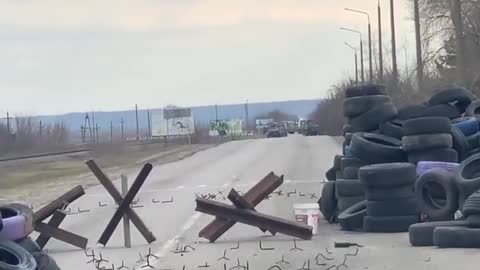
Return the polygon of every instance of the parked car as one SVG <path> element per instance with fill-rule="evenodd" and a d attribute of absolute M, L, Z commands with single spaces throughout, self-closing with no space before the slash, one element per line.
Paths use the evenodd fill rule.
<path fill-rule="evenodd" d="M 286 137 L 288 134 L 287 130 L 284 124 L 282 123 L 273 122 L 266 125 L 266 126 L 264 129 L 264 133 L 268 138 L 279 137 Z"/>

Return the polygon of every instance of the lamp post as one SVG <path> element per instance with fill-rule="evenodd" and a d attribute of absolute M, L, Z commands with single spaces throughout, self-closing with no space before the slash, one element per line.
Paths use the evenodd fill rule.
<path fill-rule="evenodd" d="M 382 84 L 384 80 L 383 65 L 383 52 L 382 35 L 382 31 L 381 12 L 380 1 L 378 1 L 378 22 L 379 48 L 379 80 Z"/>
<path fill-rule="evenodd" d="M 365 80 L 364 76 L 363 51 L 363 44 L 362 35 L 360 31 L 355 30 L 347 28 L 341 27 L 340 29 L 342 30 L 351 32 L 359 34 L 360 40 L 360 53 L 361 71 L 361 75 L 362 83 L 363 85 Z"/>
<path fill-rule="evenodd" d="M 346 42 L 344 42 L 345 45 L 349 47 L 354 51 L 355 61 L 355 78 L 356 84 L 358 87 L 358 66 L 357 51 L 353 46 Z"/>
<path fill-rule="evenodd" d="M 368 20 L 368 27 L 369 51 L 369 68 L 370 84 L 373 80 L 373 72 L 372 53 L 372 45 L 371 28 L 370 17 L 369 13 L 363 11 L 347 8 L 345 8 L 345 10 L 361 14 L 366 15 Z"/>

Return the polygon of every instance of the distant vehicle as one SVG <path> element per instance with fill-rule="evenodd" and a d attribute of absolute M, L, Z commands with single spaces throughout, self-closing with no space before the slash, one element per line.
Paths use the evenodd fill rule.
<path fill-rule="evenodd" d="M 287 130 L 284 123 L 272 122 L 273 123 L 269 123 L 265 126 L 263 134 L 264 133 L 268 138 L 281 137 L 286 137 L 288 134 Z"/>
<path fill-rule="evenodd" d="M 313 123 L 312 120 L 303 120 L 300 127 L 301 133 L 302 134 L 305 136 L 315 136 L 320 135 L 320 129 L 319 125 Z"/>
<path fill-rule="evenodd" d="M 290 134 L 294 134 L 298 129 L 297 125 L 295 121 L 284 121 L 284 122 L 286 125 L 287 132 Z"/>

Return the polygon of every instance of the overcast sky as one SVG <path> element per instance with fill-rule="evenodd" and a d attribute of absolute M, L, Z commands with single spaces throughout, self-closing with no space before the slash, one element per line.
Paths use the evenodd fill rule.
<path fill-rule="evenodd" d="M 366 17 L 345 11 L 344 6 L 371 12 L 373 28 L 377 33 L 376 14 L 377 0 L 0 0 L 0 112 L 10 111 L 19 114 L 49 114 L 93 110 L 119 110 L 133 108 L 136 102 L 142 108 L 157 108 L 169 104 L 185 106 L 250 102 L 318 98 L 323 97 L 330 86 L 348 74 L 352 74 L 353 52 L 342 43 L 346 41 L 358 45 L 358 35 L 338 30 L 342 25 L 366 32 Z M 405 55 L 404 46 L 412 47 L 413 25 L 406 0 L 397 1 L 398 51 L 400 60 L 414 58 L 414 50 Z M 385 51 L 390 51 L 388 1 L 381 0 L 384 21 Z"/>

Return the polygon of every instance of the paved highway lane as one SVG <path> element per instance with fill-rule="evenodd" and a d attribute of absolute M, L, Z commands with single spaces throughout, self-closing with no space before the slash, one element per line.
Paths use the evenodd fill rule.
<path fill-rule="evenodd" d="M 248 264 L 248 269 L 261 270 L 277 265 L 274 269 L 313 269 L 326 269 L 333 265 L 341 269 L 451 269 L 448 265 L 455 261 L 461 263 L 463 269 L 474 269 L 474 263 L 468 263 L 468 254 L 479 254 L 474 250 L 441 250 L 430 248 L 410 248 L 407 234 L 372 234 L 345 232 L 340 231 L 339 226 L 321 222 L 318 235 L 311 241 L 296 241 L 300 250 L 294 249 L 293 237 L 282 235 L 270 236 L 253 227 L 237 224 L 213 244 L 198 237 L 198 232 L 214 218 L 195 212 L 195 194 L 221 192 L 226 194 L 232 187 L 244 192 L 271 171 L 285 175 L 285 182 L 279 189 L 284 193 L 297 190 L 296 194 L 289 196 L 275 196 L 261 203 L 256 209 L 261 212 L 293 220 L 293 203 L 315 202 L 318 198 L 312 198 L 310 194 L 320 195 L 325 171 L 331 166 L 333 156 L 341 151 L 339 141 L 327 136 L 309 137 L 294 135 L 287 138 L 235 141 L 206 150 L 180 161 L 155 167 L 144 186 L 140 191 L 137 212 L 158 239 L 149 246 L 132 224 L 132 249 L 123 249 L 123 232 L 121 223 L 106 247 L 96 245 L 97 241 L 114 212 L 115 205 L 109 195 L 99 186 L 88 189 L 87 194 L 71 206 L 72 213 L 86 210 L 90 212 L 69 215 L 62 227 L 89 238 L 89 252 L 94 250 L 98 260 L 100 252 L 106 261 L 100 266 L 117 269 L 123 264 L 131 269 L 221 269 L 239 270 Z M 49 254 L 53 255 L 62 269 L 95 269 L 95 265 L 85 263 L 91 259 L 85 256 L 84 252 L 53 239 L 47 246 Z M 364 246 L 356 253 L 356 248 L 334 249 L 332 244 L 336 241 L 356 242 Z M 193 247 L 188 253 L 179 254 L 174 251 L 187 245 Z M 146 266 L 146 257 L 150 248 L 152 256 L 148 256 L 152 268 Z M 273 248 L 275 250 L 260 250 L 258 240 L 262 240 L 263 247 Z M 153 203 L 152 201 L 167 201 L 173 197 L 173 203 Z M 129 179 L 134 179 L 135 173 L 129 171 Z M 346 254 L 351 254 L 342 267 Z M 99 203 L 108 205 L 99 208 Z M 223 201 L 220 194 L 216 199 Z M 300 192 L 307 195 L 299 197 Z M 225 252 L 227 258 L 222 258 Z"/>

